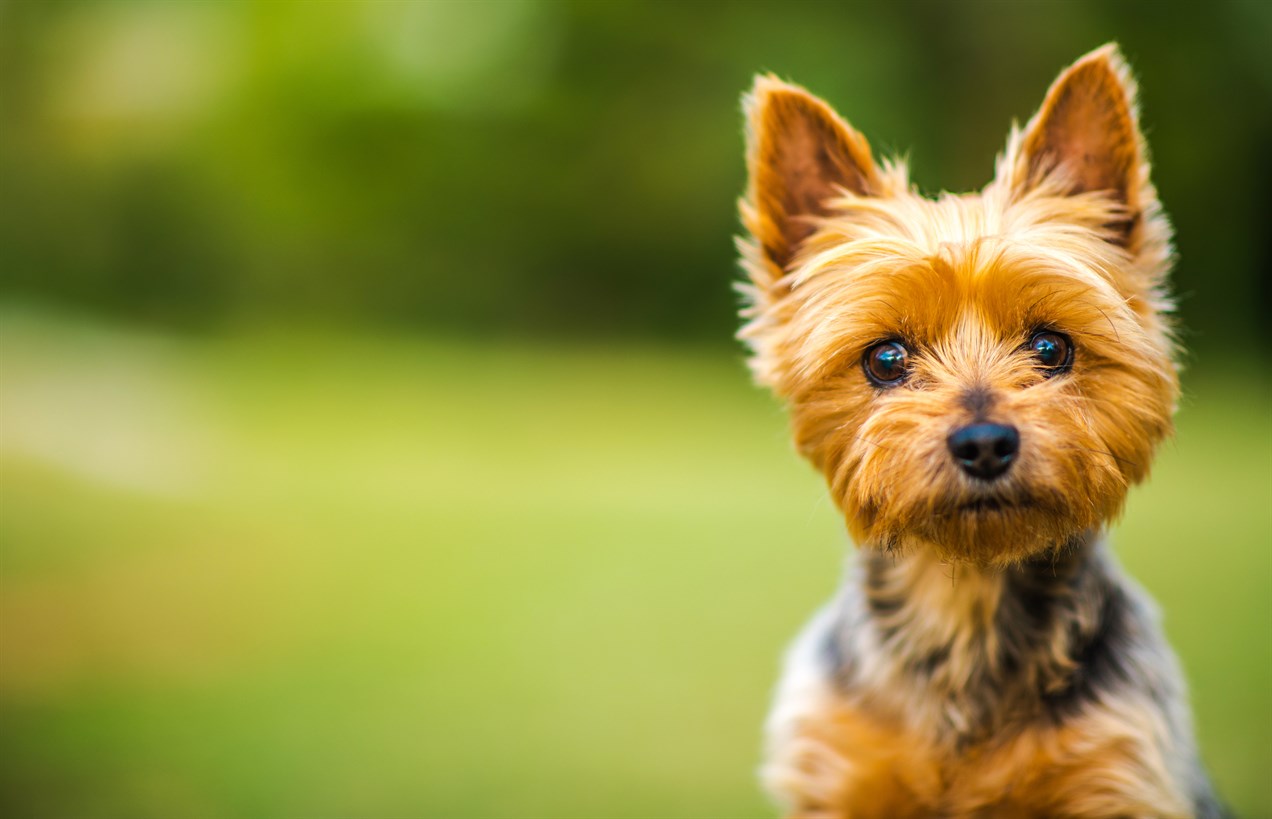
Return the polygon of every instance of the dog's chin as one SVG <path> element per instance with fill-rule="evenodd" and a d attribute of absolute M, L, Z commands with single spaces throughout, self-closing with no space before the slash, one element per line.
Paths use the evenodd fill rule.
<path fill-rule="evenodd" d="M 1064 512 L 1029 498 L 985 495 L 937 505 L 937 511 L 914 512 L 891 516 L 893 520 L 906 522 L 905 527 L 870 538 L 873 542 L 895 549 L 920 549 L 934 553 L 942 561 L 998 568 L 1010 566 L 1051 551 L 1084 529 L 1084 524 Z"/>

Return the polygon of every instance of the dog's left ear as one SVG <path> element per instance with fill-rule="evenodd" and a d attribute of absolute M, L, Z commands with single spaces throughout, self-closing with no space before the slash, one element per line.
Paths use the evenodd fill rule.
<path fill-rule="evenodd" d="M 1018 194 L 1035 188 L 1048 174 L 1059 173 L 1068 193 L 1105 191 L 1126 208 L 1125 217 L 1111 224 L 1117 243 L 1135 250 L 1147 199 L 1152 196 L 1143 138 L 1137 124 L 1136 84 L 1116 44 L 1108 44 L 1087 54 L 1061 73 L 1049 90 L 1042 107 L 1026 127 L 1019 140 L 1009 182 Z"/>

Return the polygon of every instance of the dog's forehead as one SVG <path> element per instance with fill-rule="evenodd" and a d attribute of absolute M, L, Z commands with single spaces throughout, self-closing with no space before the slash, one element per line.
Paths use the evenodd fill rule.
<path fill-rule="evenodd" d="M 791 274 L 792 296 L 798 307 L 790 329 L 803 338 L 802 349 L 830 356 L 832 350 L 859 350 L 881 338 L 898 337 L 933 344 L 957 336 L 960 328 L 979 327 L 1002 344 L 1016 346 L 1021 335 L 1041 326 L 1059 327 L 1070 333 L 1136 333 L 1134 314 L 1113 283 L 1122 252 L 1092 232 L 1079 230 L 1037 203 L 1020 213 L 985 196 L 961 195 L 929 200 L 916 196 L 889 201 L 853 202 L 811 237 L 801 262 Z"/>
<path fill-rule="evenodd" d="M 905 207 L 923 211 L 922 231 L 908 231 L 911 240 L 933 254 L 972 247 L 988 237 L 1002 236 L 1011 225 L 1008 215 L 1008 208 L 1000 198 L 992 196 L 987 197 L 978 193 L 954 194 L 945 193 L 936 198 L 909 196 L 897 201 Z"/>
<path fill-rule="evenodd" d="M 851 196 L 835 201 L 831 213 L 820 221 L 824 239 L 832 241 L 903 239 L 920 252 L 933 255 L 953 247 L 975 245 L 987 239 L 1016 237 L 1029 241 L 1055 243 L 1057 237 L 1085 232 L 1085 250 L 1095 249 L 1098 255 L 1107 255 L 1113 246 L 1099 238 L 1109 223 L 1118 218 L 1119 203 L 1108 196 L 1094 195 L 1083 197 L 1038 195 L 1016 196 L 996 181 L 979 192 L 958 194 L 944 193 L 931 198 L 912 191 L 884 197 Z M 1079 250 L 1070 241 L 1068 250 Z M 825 246 L 826 241 L 809 243 Z"/>
<path fill-rule="evenodd" d="M 833 281 L 851 280 L 860 288 L 875 280 L 882 284 L 922 279 L 918 285 L 967 299 L 1010 278 L 1025 283 L 1076 281 L 1111 296 L 1117 295 L 1112 283 L 1129 260 L 1125 251 L 1102 238 L 1098 230 L 1109 217 L 1108 207 L 1076 207 L 1064 199 L 1013 202 L 991 192 L 984 194 L 943 195 L 935 200 L 915 195 L 876 199 L 857 198 L 844 201 L 833 216 L 822 220 L 818 230 L 808 241 L 793 270 L 790 282 L 797 287 L 826 285 Z"/>

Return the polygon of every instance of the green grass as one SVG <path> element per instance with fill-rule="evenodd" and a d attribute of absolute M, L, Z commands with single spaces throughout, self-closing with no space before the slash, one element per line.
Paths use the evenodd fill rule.
<path fill-rule="evenodd" d="M 780 408 L 751 387 L 735 355 L 673 348 L 480 344 L 300 331 L 183 340 L 9 311 L 0 323 L 0 804 L 5 815 L 101 817 L 334 816 L 557 817 L 745 817 L 770 815 L 753 782 L 759 728 L 783 643 L 836 583 L 846 542 L 819 479 L 791 453 Z M 1272 430 L 1266 386 L 1200 374 L 1150 485 L 1135 492 L 1115 540 L 1126 565 L 1157 597 L 1192 682 L 1202 747 L 1222 791 L 1245 816 L 1272 815 L 1272 543 Z"/>

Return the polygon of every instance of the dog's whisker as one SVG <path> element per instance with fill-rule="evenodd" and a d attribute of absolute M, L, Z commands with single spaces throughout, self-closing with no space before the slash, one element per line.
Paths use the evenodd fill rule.
<path fill-rule="evenodd" d="M 1104 455 L 1120 463 L 1124 463 L 1138 469 L 1143 467 L 1140 463 L 1133 460 L 1118 456 L 1109 451 L 1096 448 L 1084 447 L 1076 445 L 1065 445 L 1063 449 L 1091 452 L 1091 453 Z"/>

